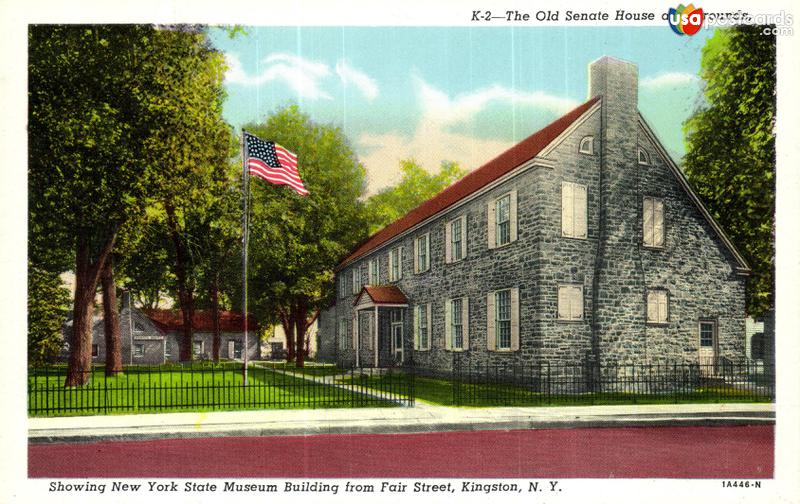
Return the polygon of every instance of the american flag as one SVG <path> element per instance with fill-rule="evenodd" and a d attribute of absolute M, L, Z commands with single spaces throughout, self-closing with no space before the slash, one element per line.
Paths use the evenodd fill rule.
<path fill-rule="evenodd" d="M 277 185 L 288 185 L 299 194 L 304 196 L 309 194 L 300 177 L 297 167 L 297 156 L 277 143 L 270 141 L 265 141 L 244 131 L 246 150 L 246 165 L 250 174 Z"/>

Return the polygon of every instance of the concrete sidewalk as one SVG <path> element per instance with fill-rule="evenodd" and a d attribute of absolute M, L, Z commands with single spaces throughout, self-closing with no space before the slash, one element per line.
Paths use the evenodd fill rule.
<path fill-rule="evenodd" d="M 85 442 L 233 436 L 269 436 L 374 433 L 409 433 L 447 431 L 567 428 L 682 425 L 737 425 L 775 423 L 775 404 L 707 404 L 535 407 L 461 408 L 427 405 L 418 403 L 414 408 L 358 408 L 302 410 L 273 410 L 222 412 L 146 414 L 45 418 L 29 418 L 28 435 L 30 443 L 53 442 Z"/>

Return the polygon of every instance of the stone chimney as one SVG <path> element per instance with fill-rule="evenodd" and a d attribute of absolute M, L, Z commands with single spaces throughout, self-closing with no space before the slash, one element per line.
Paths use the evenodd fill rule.
<path fill-rule="evenodd" d="M 122 308 L 123 310 L 132 308 L 131 307 L 131 299 L 130 290 L 126 289 L 122 290 Z"/>
<path fill-rule="evenodd" d="M 592 292 L 593 358 L 605 363 L 623 361 L 626 355 L 645 355 L 645 335 L 644 276 L 640 255 L 641 225 L 641 201 L 639 187 L 640 168 L 638 164 L 638 70 L 635 64 L 605 56 L 589 64 L 589 96 L 602 96 L 600 147 L 600 187 L 599 238 Z"/>

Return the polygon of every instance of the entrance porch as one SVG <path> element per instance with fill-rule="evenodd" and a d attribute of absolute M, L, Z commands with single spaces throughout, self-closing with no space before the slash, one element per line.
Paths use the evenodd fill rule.
<path fill-rule="evenodd" d="M 409 359 L 411 350 L 405 338 L 408 302 L 404 294 L 396 286 L 364 286 L 354 302 L 353 318 L 355 361 L 355 367 L 389 367 L 402 365 Z"/>

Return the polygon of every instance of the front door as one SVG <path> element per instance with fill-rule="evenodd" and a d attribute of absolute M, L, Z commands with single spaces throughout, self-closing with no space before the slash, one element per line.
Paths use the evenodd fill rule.
<path fill-rule="evenodd" d="M 228 340 L 228 358 L 231 359 L 235 358 L 235 341 L 233 340 Z"/>
<path fill-rule="evenodd" d="M 403 327 L 401 323 L 399 324 L 392 324 L 392 347 L 393 359 L 395 364 L 402 364 L 404 359 L 403 344 Z"/>
<path fill-rule="evenodd" d="M 717 325 L 715 320 L 701 320 L 699 323 L 699 361 L 701 368 L 701 373 L 707 375 L 712 375 L 716 374 L 717 356 L 718 347 L 717 340 Z"/>

